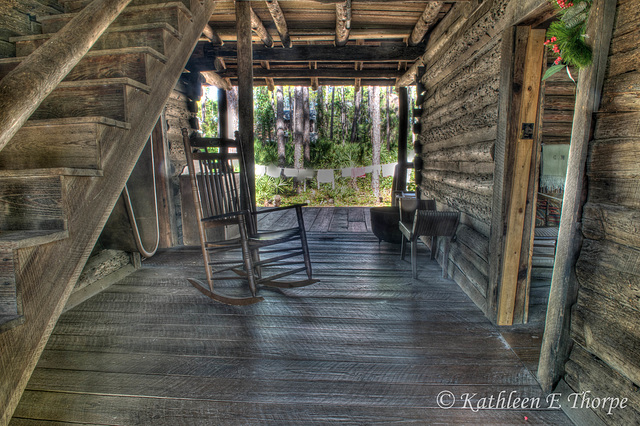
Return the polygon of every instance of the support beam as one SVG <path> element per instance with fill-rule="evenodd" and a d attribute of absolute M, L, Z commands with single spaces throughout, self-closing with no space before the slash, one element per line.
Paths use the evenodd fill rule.
<path fill-rule="evenodd" d="M 217 57 L 214 61 L 214 67 L 216 72 L 219 72 L 227 69 L 226 63 L 225 62 L 223 58 Z"/>
<path fill-rule="evenodd" d="M 571 139 L 566 180 L 553 275 L 552 279 L 538 371 L 538 376 L 542 389 L 549 393 L 562 376 L 571 345 L 570 330 L 571 308 L 577 297 L 577 284 L 575 274 L 575 264 L 579 254 L 581 245 L 580 219 L 582 207 L 582 195 L 585 182 L 585 171 L 593 118 L 599 107 L 604 79 L 607 66 L 612 29 L 616 13 L 616 1 L 608 0 L 595 0 L 591 7 L 587 30 L 587 41 L 592 45 L 593 61 L 591 66 L 581 71 L 578 81 L 575 110 Z"/>
<path fill-rule="evenodd" d="M 507 222 L 501 280 L 498 303 L 497 320 L 497 325 L 512 325 L 516 306 L 516 297 L 518 278 L 521 272 L 519 269 L 525 217 L 526 206 L 531 200 L 527 200 L 535 135 L 534 129 L 537 119 L 544 54 L 545 29 L 537 29 L 529 32 L 526 50 L 524 73 L 524 89 L 517 128 L 518 134 L 515 140 L 507 140 L 507 144 L 515 146 L 515 151 L 511 190 L 508 201 Z"/>
<path fill-rule="evenodd" d="M 0 151 L 6 145 L 42 102 L 46 98 L 85 55 L 101 35 L 118 16 L 131 0 L 94 0 L 78 14 L 63 28 L 23 61 L 0 81 Z"/>
<path fill-rule="evenodd" d="M 223 40 L 219 37 L 215 30 L 209 25 L 207 24 L 203 30 L 202 34 L 212 45 L 217 46 L 221 46 L 224 44 Z"/>
<path fill-rule="evenodd" d="M 205 71 L 201 73 L 205 80 L 208 85 L 216 87 L 225 90 L 231 90 L 232 87 L 229 81 L 225 79 L 216 73 L 211 71 Z"/>
<path fill-rule="evenodd" d="M 235 5 L 238 39 L 237 49 L 238 57 L 238 114 L 239 136 L 243 151 L 244 165 L 249 187 L 249 194 L 243 194 L 243 200 L 245 207 L 249 203 L 255 206 L 255 165 L 253 141 L 254 137 L 253 73 L 252 36 L 251 32 L 254 13 L 248 1 L 236 1 Z"/>
<path fill-rule="evenodd" d="M 331 69 L 271 69 L 255 68 L 253 74 L 254 78 L 352 78 L 397 78 L 402 75 L 402 71 L 394 70 L 383 70 L 377 69 L 357 70 L 345 68 Z M 236 78 L 238 74 L 238 70 L 229 68 L 219 73 L 219 76 L 223 78 Z M 202 71 L 203 75 L 206 72 Z"/>
<path fill-rule="evenodd" d="M 374 62 L 379 63 L 383 62 L 414 61 L 424 53 L 424 45 L 408 46 L 402 44 L 397 45 L 371 46 L 362 46 L 352 45 L 340 47 L 325 45 L 297 45 L 289 49 L 271 49 L 261 46 L 255 46 L 253 50 L 253 60 L 258 61 L 285 62 L 336 62 L 351 61 Z M 202 71 L 212 66 L 213 58 L 218 57 L 226 59 L 237 57 L 237 49 L 233 46 L 227 45 L 215 48 L 206 47 L 199 43 L 189 64 L 195 65 L 197 70 Z"/>
<path fill-rule="evenodd" d="M 251 28 L 262 41 L 264 45 L 270 48 L 273 47 L 273 42 L 272 38 L 264 26 L 262 22 L 255 12 L 250 7 L 250 20 Z M 240 39 L 238 36 L 238 43 L 240 43 Z"/>
<path fill-rule="evenodd" d="M 353 0 L 351 2 L 362 4 L 388 3 L 400 2 L 405 3 L 420 3 L 424 4 L 425 2 L 434 2 L 439 0 Z M 325 4 L 329 4 L 340 3 L 345 0 L 310 0 L 308 1 Z M 463 3 L 473 1 L 471 0 L 451 0 L 448 2 L 459 2 Z"/>
<path fill-rule="evenodd" d="M 227 91 L 219 88 L 218 93 L 218 137 L 231 139 L 233 135 L 229 135 L 228 116 L 227 95 Z"/>
<path fill-rule="evenodd" d="M 407 143 L 408 135 L 409 107 L 408 92 L 406 87 L 398 87 L 398 100 L 399 104 L 398 117 L 399 122 L 398 139 L 398 166 L 397 187 L 393 190 L 406 190 L 407 156 Z"/>
<path fill-rule="evenodd" d="M 341 3 L 336 3 L 336 32 L 335 45 L 339 47 L 345 46 L 348 40 L 351 27 L 351 0 L 346 0 Z"/>
<path fill-rule="evenodd" d="M 353 86 L 355 82 L 353 78 L 349 79 L 319 78 L 318 81 L 318 86 Z M 274 79 L 274 84 L 284 86 L 310 86 L 311 82 L 310 79 L 298 78 L 296 79 Z M 396 79 L 361 79 L 361 87 L 370 86 L 381 86 L 385 87 L 390 86 L 395 86 Z M 254 86 L 267 86 L 265 79 L 254 79 Z M 232 86 L 237 86 L 237 80 L 231 80 Z"/>
<path fill-rule="evenodd" d="M 264 78 L 269 91 L 273 92 L 275 89 L 274 79 L 271 77 L 265 76 Z M 266 70 L 270 70 L 270 65 L 268 61 L 260 61 L 260 62 L 262 69 Z M 254 78 L 258 78 L 258 77 L 254 71 Z"/>
<path fill-rule="evenodd" d="M 349 34 L 349 40 L 366 39 L 377 40 L 400 39 L 407 37 L 407 31 L 396 28 L 376 28 L 372 29 L 362 28 L 352 28 Z M 289 34 L 292 42 L 315 42 L 320 41 L 331 42 L 335 42 L 335 28 L 328 29 L 322 28 L 309 28 L 305 29 L 293 28 L 289 28 Z M 225 27 L 227 28 L 218 28 L 217 32 L 223 41 L 228 42 L 234 42 L 238 39 L 234 28 Z"/>
<path fill-rule="evenodd" d="M 292 43 L 289 34 L 287 23 L 283 13 L 277 0 L 266 0 L 267 6 L 275 24 L 279 34 L 281 42 L 284 48 L 288 48 L 292 47 Z"/>
<path fill-rule="evenodd" d="M 414 46 L 420 43 L 437 18 L 440 11 L 444 3 L 442 2 L 431 2 L 433 3 L 428 3 L 423 13 L 414 28 L 408 41 L 409 46 Z"/>
<path fill-rule="evenodd" d="M 474 10 L 474 4 L 468 2 L 455 5 L 439 23 L 431 37 L 426 51 L 417 59 L 406 73 L 398 80 L 397 87 L 408 86 L 415 82 L 416 75 L 419 67 L 424 66 L 434 58 L 440 55 L 443 49 L 449 45 L 450 41 L 456 39 L 468 25 L 471 15 Z M 437 37 L 435 31 L 439 31 Z M 439 32 L 440 28 L 444 29 Z M 485 3 L 489 5 L 492 3 Z"/>

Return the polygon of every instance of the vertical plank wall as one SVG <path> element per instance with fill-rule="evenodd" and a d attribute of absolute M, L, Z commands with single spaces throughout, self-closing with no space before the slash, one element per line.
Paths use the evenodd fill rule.
<path fill-rule="evenodd" d="M 422 147 L 423 168 L 421 190 L 423 198 L 436 198 L 440 209 L 461 211 L 462 215 L 456 242 L 452 244 L 449 256 L 449 274 L 488 316 L 487 294 L 489 271 L 489 242 L 494 168 L 493 151 L 497 133 L 502 31 L 507 26 L 504 17 L 507 1 L 484 2 L 469 17 L 466 24 L 452 40 L 425 64 L 426 72 L 422 80 L 427 90 L 421 121 L 422 130 L 419 136 Z"/>
<path fill-rule="evenodd" d="M 640 384 L 640 265 L 640 163 L 640 104 L 638 95 L 640 88 L 640 16 L 637 0 L 619 0 L 601 106 L 595 120 L 594 138 L 591 142 L 587 164 L 587 201 L 583 209 L 582 230 L 584 241 L 576 267 L 579 286 L 578 300 L 572 311 L 571 331 L 574 344 L 566 369 L 565 381 L 577 392 L 590 391 L 593 397 L 611 397 L 628 398 L 628 407 L 608 412 L 597 408 L 596 413 L 608 424 L 636 424 L 640 418 L 640 396 L 637 389 Z"/>

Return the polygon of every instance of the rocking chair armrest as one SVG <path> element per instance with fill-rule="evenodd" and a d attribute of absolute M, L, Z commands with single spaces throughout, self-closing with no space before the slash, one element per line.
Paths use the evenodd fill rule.
<path fill-rule="evenodd" d="M 256 211 L 252 212 L 252 214 L 256 215 L 258 214 L 267 213 L 271 212 L 284 210 L 298 207 L 302 207 L 307 205 L 307 203 L 297 203 L 299 204 L 288 205 L 290 206 L 276 207 L 263 209 Z"/>
<path fill-rule="evenodd" d="M 245 215 L 249 213 L 247 210 L 238 210 L 240 211 L 231 212 L 219 215 L 212 216 L 204 218 L 200 221 L 205 222 L 209 222 L 224 219 L 236 217 L 241 215 Z"/>

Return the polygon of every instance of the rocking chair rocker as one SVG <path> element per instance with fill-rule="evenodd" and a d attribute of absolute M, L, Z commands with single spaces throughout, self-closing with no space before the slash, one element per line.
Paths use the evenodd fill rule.
<path fill-rule="evenodd" d="M 302 212 L 303 204 L 255 211 L 250 201 L 243 201 L 242 194 L 248 194 L 248 183 L 240 143 L 227 139 L 189 137 L 187 129 L 182 129 L 183 139 L 188 166 L 208 286 L 196 279 L 188 278 L 189 282 L 198 290 L 215 301 L 231 305 L 247 305 L 259 302 L 264 299 L 256 295 L 258 285 L 282 288 L 302 287 L 318 282 L 313 278 Z M 297 217 L 297 226 L 288 229 L 272 231 L 258 231 L 257 215 L 285 209 L 295 209 Z M 215 288 L 214 281 L 234 280 L 246 278 L 252 296 L 240 297 L 222 294 Z M 222 237 L 209 240 L 206 231 L 217 228 L 222 234 L 225 226 L 237 225 L 239 237 L 228 239 Z M 293 281 L 280 281 L 280 279 L 304 271 L 308 279 Z M 265 277 L 266 271 L 277 267 L 277 272 Z M 232 256 L 232 251 L 240 249 L 241 256 Z M 235 169 L 237 164 L 241 165 L 240 173 L 236 173 Z M 238 153 L 228 153 L 230 147 L 236 149 Z M 234 275 L 220 276 L 231 271 Z"/>

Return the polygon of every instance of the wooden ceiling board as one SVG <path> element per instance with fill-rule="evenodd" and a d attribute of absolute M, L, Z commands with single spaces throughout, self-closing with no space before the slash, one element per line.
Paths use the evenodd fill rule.
<path fill-rule="evenodd" d="M 384 46 L 405 47 L 408 39 L 428 4 L 435 0 L 352 0 L 351 15 L 351 26 L 347 45 L 355 45 L 380 46 L 384 52 Z M 295 46 L 309 45 L 334 46 L 336 35 L 336 0 L 279 0 L 278 3 L 285 18 L 289 36 Z M 336 55 L 336 61 L 319 61 L 312 65 L 308 62 L 291 62 L 292 56 L 288 61 L 281 55 L 268 55 L 271 70 L 308 70 L 310 65 L 322 70 L 353 70 L 357 67 L 369 71 L 380 70 L 384 78 L 363 80 L 362 85 L 378 82 L 389 84 L 389 70 L 405 70 L 414 60 L 393 61 L 390 56 L 386 62 L 373 53 L 362 62 L 356 64 L 354 57 Z M 217 6 L 209 21 L 210 25 L 224 42 L 226 46 L 233 46 L 237 38 L 235 26 L 235 4 L 233 0 L 217 1 Z M 278 31 L 265 1 L 252 0 L 251 6 L 275 42 L 274 49 L 282 49 Z M 283 78 L 275 79 L 276 84 L 290 84 L 297 83 L 309 85 L 309 79 Z M 353 80 L 325 78 L 323 84 L 353 84 Z M 443 18 L 455 3 L 446 1 L 439 13 L 437 21 Z M 237 65 L 236 59 L 231 56 L 224 59 L 228 67 L 233 70 Z M 214 58 L 200 57 L 199 66 L 209 67 Z M 261 41 L 254 33 L 253 40 L 256 47 L 263 46 Z M 262 69 L 259 58 L 254 56 L 254 66 Z M 362 61 L 362 55 L 357 60 Z"/>

